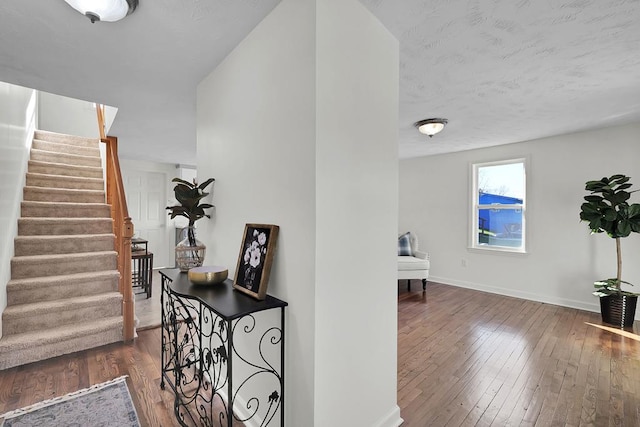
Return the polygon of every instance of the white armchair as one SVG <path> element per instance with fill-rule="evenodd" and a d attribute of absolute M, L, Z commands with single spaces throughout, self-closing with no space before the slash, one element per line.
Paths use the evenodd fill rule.
<path fill-rule="evenodd" d="M 410 290 L 411 283 L 411 279 L 422 279 L 423 290 L 426 290 L 426 285 L 429 274 L 430 262 L 430 258 L 429 253 L 418 250 L 418 240 L 416 235 L 410 232 L 399 237 L 398 266 L 398 280 L 407 279 L 408 290 Z M 410 255 L 408 255 L 406 250 L 404 251 L 401 250 L 402 244 L 401 239 L 405 239 L 408 238 L 410 245 Z M 404 256 L 400 254 L 404 252 Z"/>

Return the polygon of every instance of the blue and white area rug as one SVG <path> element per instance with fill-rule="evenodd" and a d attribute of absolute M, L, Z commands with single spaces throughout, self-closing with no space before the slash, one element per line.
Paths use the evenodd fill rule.
<path fill-rule="evenodd" d="M 141 427 L 126 382 L 126 375 L 113 380 L 62 396 L 38 403 L 0 415 L 0 427 L 65 426 L 81 426 L 104 427 L 108 426 L 129 427 Z"/>

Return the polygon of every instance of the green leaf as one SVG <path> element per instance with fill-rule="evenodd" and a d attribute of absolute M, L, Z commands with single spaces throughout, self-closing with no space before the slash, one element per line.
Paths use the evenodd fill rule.
<path fill-rule="evenodd" d="M 183 180 L 179 178 L 176 177 L 172 179 L 172 182 L 176 182 L 186 186 L 189 188 L 194 188 L 194 184 L 190 182 Z"/>
<path fill-rule="evenodd" d="M 603 216 L 605 220 L 610 221 L 615 221 L 618 216 L 617 212 L 613 209 L 612 208 L 608 208 L 603 211 Z"/>
<path fill-rule="evenodd" d="M 613 199 L 614 199 L 617 204 L 620 204 L 627 201 L 630 197 L 632 195 L 628 192 L 624 191 L 619 191 L 621 192 L 616 193 Z"/>
<path fill-rule="evenodd" d="M 621 237 L 627 237 L 630 235 L 631 231 L 631 226 L 628 221 L 624 220 L 622 220 L 618 222 L 617 229 L 617 234 Z"/>
<path fill-rule="evenodd" d="M 198 186 L 198 187 L 200 190 L 204 190 L 208 185 L 215 181 L 215 179 L 213 178 L 209 178 Z"/>
<path fill-rule="evenodd" d="M 207 204 L 199 204 L 201 200 L 209 194 L 202 190 L 214 181 L 212 177 L 200 185 L 183 180 L 179 178 L 173 178 L 171 181 L 176 183 L 174 190 L 176 200 L 179 202 L 179 205 L 166 208 L 170 211 L 169 215 L 173 218 L 177 216 L 183 216 L 189 219 L 189 224 L 193 225 L 195 221 L 206 216 L 211 217 L 205 214 L 204 209 L 208 209 L 213 207 L 213 205 Z"/>
<path fill-rule="evenodd" d="M 603 200 L 603 197 L 602 197 L 598 195 L 588 195 L 584 197 L 585 200 L 589 202 L 599 202 Z"/>
<path fill-rule="evenodd" d="M 630 218 L 633 218 L 639 216 L 640 216 L 640 204 L 635 203 L 631 205 L 630 205 L 627 210 L 629 219 Z"/>
<path fill-rule="evenodd" d="M 598 209 L 597 208 L 594 204 L 590 203 L 584 203 L 581 205 L 581 209 L 582 211 L 593 212 L 597 212 Z"/>
<path fill-rule="evenodd" d="M 603 188 L 606 184 L 607 183 L 603 183 L 600 181 L 588 181 L 585 185 L 585 190 L 592 191 L 598 191 Z"/>
<path fill-rule="evenodd" d="M 589 228 L 593 231 L 597 232 L 601 232 L 600 227 L 601 229 L 601 224 L 602 222 L 600 218 L 595 218 L 591 220 L 589 224 Z"/>

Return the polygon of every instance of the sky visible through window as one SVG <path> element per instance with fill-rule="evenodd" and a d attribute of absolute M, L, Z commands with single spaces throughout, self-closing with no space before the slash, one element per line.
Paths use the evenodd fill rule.
<path fill-rule="evenodd" d="M 525 193 L 524 188 L 524 163 L 514 163 L 511 164 L 483 166 L 478 169 L 478 187 L 481 192 L 522 199 Z"/>

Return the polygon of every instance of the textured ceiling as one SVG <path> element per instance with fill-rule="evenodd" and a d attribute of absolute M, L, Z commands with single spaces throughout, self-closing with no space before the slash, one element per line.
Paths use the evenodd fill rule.
<path fill-rule="evenodd" d="M 640 0 L 360 0 L 400 41 L 400 157 L 405 158 L 503 144 L 640 120 Z M 111 133 L 119 137 L 123 157 L 178 163 L 195 164 L 195 87 L 273 8 L 280 0 L 141 0 L 137 12 L 120 22 L 91 24 L 61 0 L 1 0 L 0 5 L 0 80 L 120 108 Z M 448 117 L 449 123 L 443 132 L 430 139 L 417 133 L 411 124 L 428 117 Z"/>
<path fill-rule="evenodd" d="M 447 0 L 361 0 L 400 41 L 400 154 L 402 158 L 470 149 L 527 140 L 600 127 L 640 121 L 640 0 Z M 450 121 L 443 132 L 430 139 L 417 133 L 412 123 L 428 117 L 445 117 Z"/>

